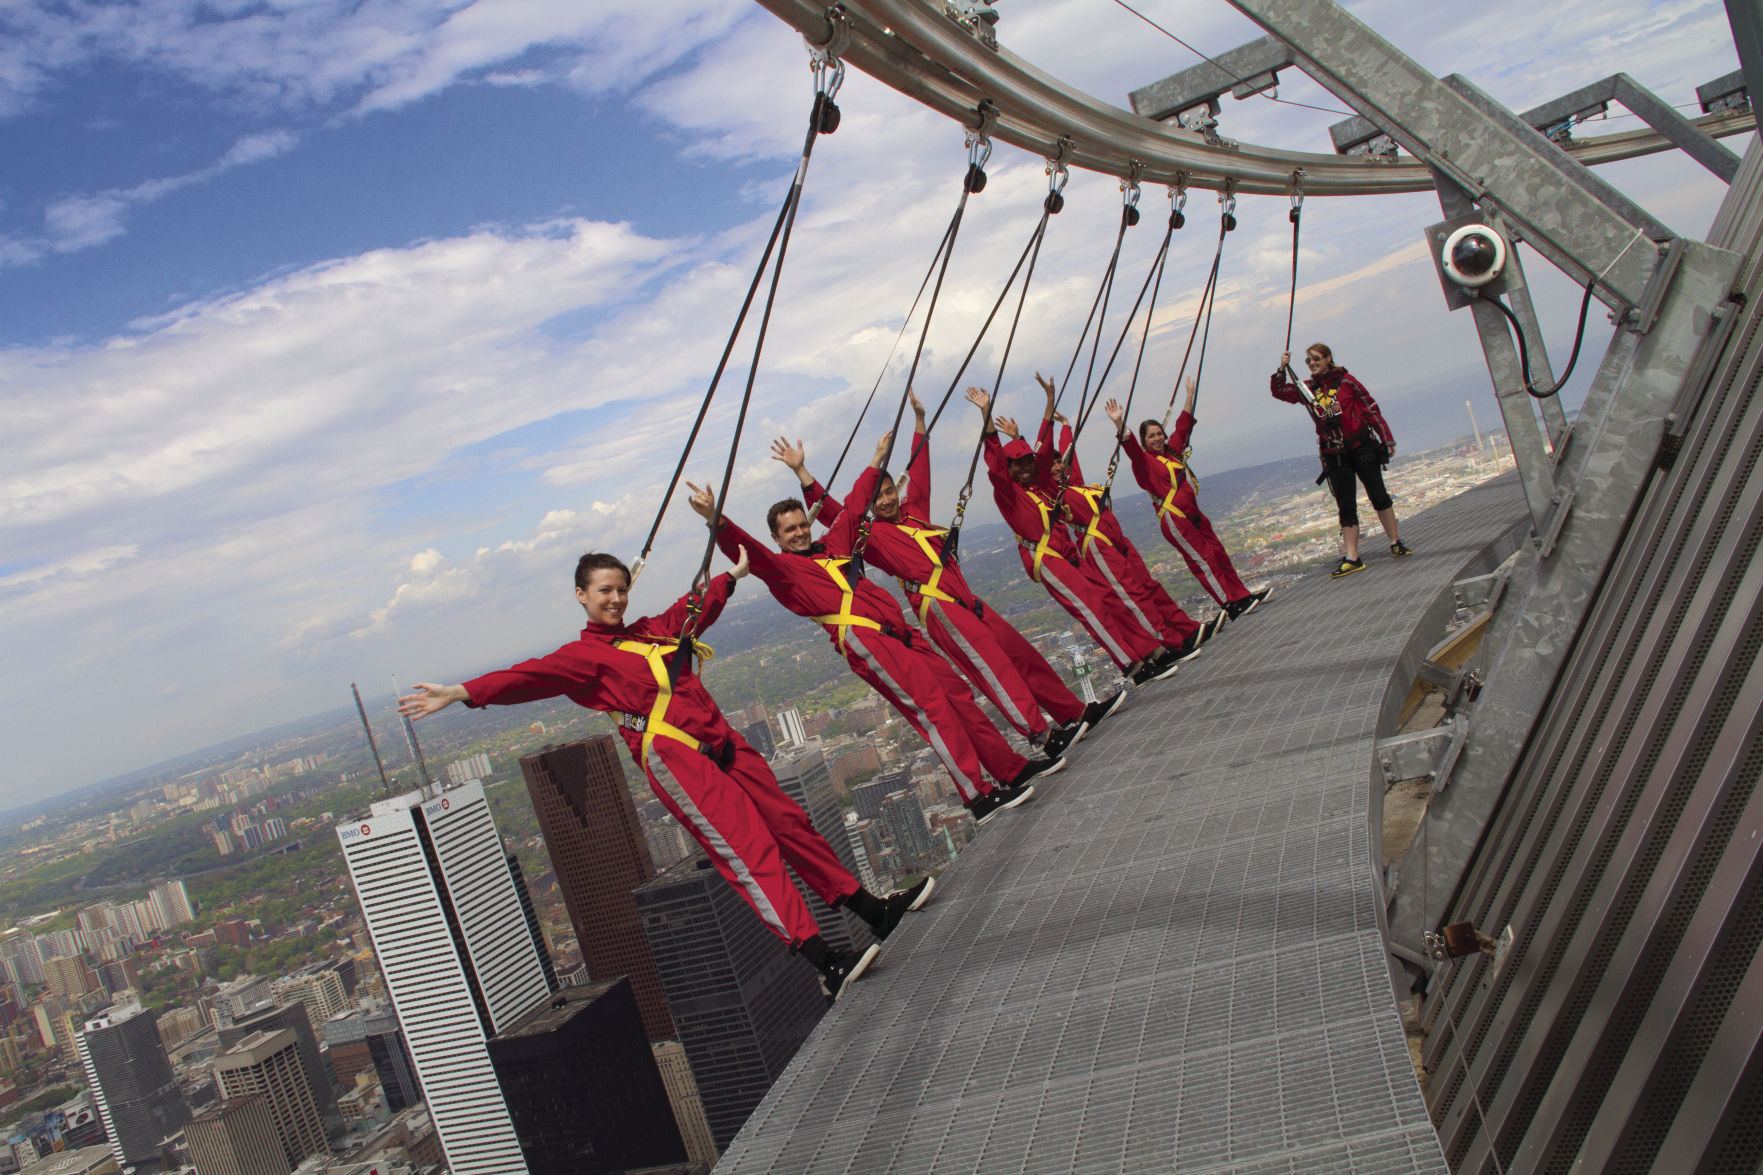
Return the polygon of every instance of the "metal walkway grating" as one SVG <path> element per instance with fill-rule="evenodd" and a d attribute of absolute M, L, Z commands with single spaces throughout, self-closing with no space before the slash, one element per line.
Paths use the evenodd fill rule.
<path fill-rule="evenodd" d="M 936 900 L 894 934 L 877 968 L 824 1019 L 718 1164 L 717 1172 L 1184 1172 L 1444 1172 L 1446 1167 L 1408 1058 L 1376 925 L 1366 822 L 1374 721 L 1388 681 L 1423 611 L 1469 560 L 1523 513 L 1517 482 L 1503 478 L 1404 522 L 1403 536 L 1422 554 L 1394 563 L 1371 541 L 1368 570 L 1338 584 L 1315 573 L 1227 631 L 1172 681 L 1150 687 L 1081 747 L 1035 803 L 990 825 L 945 875 Z"/>

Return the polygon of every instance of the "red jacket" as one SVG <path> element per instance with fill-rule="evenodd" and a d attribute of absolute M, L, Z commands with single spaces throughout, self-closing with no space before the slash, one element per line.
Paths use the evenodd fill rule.
<path fill-rule="evenodd" d="M 929 581 L 939 566 L 943 569 L 936 585 L 962 606 L 971 608 L 977 599 L 957 564 L 943 561 L 946 528 L 936 527 L 930 520 L 930 462 L 927 443 L 921 443 L 921 435 L 913 438 L 913 451 L 906 474 L 905 491 L 897 521 L 874 519 L 865 552 L 866 561 L 907 584 L 918 585 Z M 847 506 L 832 498 L 817 480 L 804 491 L 808 505 L 824 500 L 818 520 L 830 527 L 847 513 Z M 866 507 L 877 476 L 871 469 L 859 478 L 851 496 L 859 513 Z M 917 596 L 917 587 L 907 587 L 908 595 Z"/>
<path fill-rule="evenodd" d="M 873 621 L 903 640 L 912 632 L 894 597 L 878 584 L 852 572 L 848 561 L 858 528 L 878 473 L 866 468 L 846 500 L 843 511 L 826 536 L 801 555 L 761 543 L 726 518 L 717 532 L 717 545 L 730 559 L 738 559 L 737 548 L 745 546 L 752 572 L 789 612 L 816 620 L 841 614 L 844 592 L 833 572 L 843 576 L 851 591 L 850 613 Z M 842 648 L 840 626 L 824 624 L 836 647 Z"/>
<path fill-rule="evenodd" d="M 1051 550 L 1070 561 L 1077 561 L 1079 556 L 1077 548 L 1063 524 L 1058 521 L 1052 489 L 1048 481 L 1052 459 L 1050 450 L 1037 453 L 1034 477 L 1029 487 L 1020 486 L 1011 479 L 1008 461 L 995 431 L 984 436 L 983 448 L 989 476 L 1000 513 L 1018 538 L 1032 547 L 1045 537 Z"/>
<path fill-rule="evenodd" d="M 1187 444 L 1194 422 L 1193 417 L 1184 411 L 1178 418 L 1162 452 L 1153 454 L 1141 445 L 1136 434 L 1129 430 L 1122 432 L 1122 448 L 1132 467 L 1135 479 L 1160 508 L 1172 490 L 1185 484 L 1192 487 L 1192 476 L 1186 465 Z"/>
<path fill-rule="evenodd" d="M 463 682 L 470 707 L 517 704 L 561 695 L 588 709 L 647 718 L 660 690 L 646 655 L 617 648 L 618 641 L 669 643 L 676 641 L 685 624 L 690 598 L 688 594 L 661 614 L 618 627 L 589 624 L 578 639 L 547 655 Z M 716 704 L 690 667 L 682 665 L 675 677 L 665 720 L 703 742 L 717 745 L 732 733 Z M 697 632 L 707 628 L 719 617 L 736 583 L 730 574 L 713 577 L 705 594 Z M 620 727 L 634 756 L 641 762 L 641 733 Z"/>
<path fill-rule="evenodd" d="M 1274 397 L 1287 403 L 1304 404 L 1312 417 L 1323 453 L 1332 453 L 1372 443 L 1389 447 L 1394 445 L 1393 434 L 1367 390 L 1344 368 L 1335 366 L 1320 375 L 1303 381 L 1311 389 L 1313 401 L 1307 401 L 1285 370 L 1275 372 L 1270 379 L 1270 391 Z"/>
<path fill-rule="evenodd" d="M 1102 507 L 1103 486 L 1085 484 L 1070 428 L 1068 424 L 1060 429 L 1059 451 L 1069 452 L 1071 461 L 1070 478 L 1064 496 L 1066 514 L 1076 531 L 1087 537 L 1093 532 L 1118 548 L 1131 548 L 1113 510 Z M 1050 495 L 1057 487 L 1057 477 L 1050 468 L 1053 456 L 1051 419 L 1043 420 L 1038 440 L 1037 457 L 1044 456 L 1049 469 L 1042 486 Z"/>

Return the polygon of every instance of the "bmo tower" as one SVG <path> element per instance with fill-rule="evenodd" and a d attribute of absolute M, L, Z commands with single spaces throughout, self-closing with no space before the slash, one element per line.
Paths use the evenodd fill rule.
<path fill-rule="evenodd" d="M 478 781 L 436 795 L 415 792 L 374 803 L 367 817 L 337 827 L 347 864 L 431 1114 L 454 1175 L 524 1175 L 528 1171 L 485 1042 L 551 997 L 542 944 L 523 912 L 521 897 Z"/>

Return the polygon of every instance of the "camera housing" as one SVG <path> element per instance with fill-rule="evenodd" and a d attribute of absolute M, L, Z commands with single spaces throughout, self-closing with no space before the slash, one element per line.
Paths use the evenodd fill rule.
<path fill-rule="evenodd" d="M 1490 225 L 1485 214 L 1476 212 L 1431 225 L 1424 230 L 1427 254 L 1436 271 L 1448 308 L 1452 310 L 1467 309 L 1478 300 L 1503 295 L 1525 288 L 1522 266 L 1514 245 L 1500 229 Z"/>
<path fill-rule="evenodd" d="M 1478 289 L 1496 280 L 1504 270 L 1508 253 L 1507 244 L 1499 232 L 1483 223 L 1460 225 L 1448 234 L 1439 252 L 1439 263 L 1445 275 L 1459 286 Z"/>

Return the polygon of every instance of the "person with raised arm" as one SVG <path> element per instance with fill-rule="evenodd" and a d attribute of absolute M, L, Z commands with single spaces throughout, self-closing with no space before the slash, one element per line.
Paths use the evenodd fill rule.
<path fill-rule="evenodd" d="M 1036 375 L 1048 398 L 1037 444 L 1037 468 L 1048 467 L 1046 489 L 1055 492 L 1064 483 L 1063 504 L 1084 563 L 1104 581 L 1125 610 L 1182 662 L 1196 657 L 1209 632 L 1187 615 L 1153 576 L 1136 546 L 1129 540 L 1110 506 L 1107 487 L 1086 484 L 1074 445 L 1074 435 L 1066 419 L 1055 410 L 1056 392 L 1054 382 Z M 1053 446 L 1055 421 L 1062 425 L 1057 450 Z"/>
<path fill-rule="evenodd" d="M 979 825 L 1035 796 L 1031 780 L 1061 770 L 1063 759 L 1029 759 L 1015 752 L 979 708 L 966 684 L 905 618 L 893 596 L 864 576 L 851 557 L 889 439 L 884 436 L 871 465 L 858 478 L 838 521 L 822 542 L 814 542 L 804 503 L 796 499 L 781 500 L 769 509 L 766 521 L 778 549 L 769 551 L 728 518 L 715 521 L 717 543 L 731 560 L 744 550 L 754 573 L 787 610 L 819 623 L 855 673 L 885 698 L 932 747 L 950 775 L 963 802 Z M 690 484 L 692 508 L 709 521 L 716 507 L 709 489 Z"/>
<path fill-rule="evenodd" d="M 1383 482 L 1382 471 L 1394 456 L 1396 439 L 1368 390 L 1344 368 L 1335 364 L 1330 347 L 1317 342 L 1306 349 L 1305 361 L 1311 373 L 1302 386 L 1288 375 L 1290 352 L 1282 354 L 1280 367 L 1270 378 L 1270 392 L 1277 400 L 1305 406 L 1315 425 L 1322 464 L 1321 480 L 1326 480 L 1337 505 L 1344 555 L 1330 577 L 1338 579 L 1364 569 L 1360 556 L 1356 480 L 1362 484 L 1390 544 L 1391 558 L 1403 558 L 1413 553 L 1400 539 L 1392 499 Z"/>
<path fill-rule="evenodd" d="M 982 443 L 990 483 L 1001 515 L 1017 538 L 1020 558 L 1029 577 L 1041 585 L 1086 631 L 1136 686 L 1173 675 L 1177 669 L 1176 656 L 1128 614 L 1098 575 L 1083 564 L 1078 549 L 1066 529 L 1048 481 L 1052 455 L 1039 455 L 1020 437 L 1012 419 L 991 416 L 991 395 L 980 388 L 968 387 L 965 397 L 981 410 L 984 421 Z M 998 440 L 1000 428 L 1014 437 L 1007 446 Z"/>
<path fill-rule="evenodd" d="M 1196 484 L 1187 465 L 1198 385 L 1191 377 L 1187 382 L 1187 401 L 1168 436 L 1158 420 L 1143 420 L 1136 437 L 1125 428 L 1123 407 L 1111 398 L 1103 408 L 1114 423 L 1138 484 L 1150 494 L 1164 538 L 1180 553 L 1196 580 L 1219 604 L 1225 616 L 1233 620 L 1253 610 L 1270 591 L 1252 592 L 1244 585 L 1211 524 L 1196 502 Z"/>
<path fill-rule="evenodd" d="M 885 472 L 880 473 L 865 559 L 899 580 L 910 607 L 935 643 L 1019 733 L 1050 756 L 1058 756 L 1125 699 L 1124 691 L 1086 707 L 1034 646 L 972 591 L 957 562 L 945 557 L 946 530 L 930 522 L 930 460 L 923 406 L 914 393 L 909 394 L 915 417 L 915 435 L 906 473 L 899 485 Z M 780 437 L 773 444 L 773 457 L 795 472 L 810 508 L 820 503 L 819 522 L 832 527 L 846 510 L 806 469 L 803 444 Z"/>
<path fill-rule="evenodd" d="M 616 716 L 624 741 L 659 799 L 703 848 L 711 861 L 772 932 L 818 969 L 829 994 L 836 997 L 871 965 L 880 948 L 874 944 L 860 954 L 826 944 L 784 864 L 833 908 L 847 908 L 868 924 L 879 938 L 886 938 L 906 913 L 922 907 L 935 883 L 930 879 L 883 899 L 871 894 L 848 872 L 801 808 L 782 791 L 764 758 L 731 728 L 693 669 L 691 653 L 711 654 L 704 645 L 679 646 L 694 614 L 693 635 L 713 624 L 750 565 L 743 551 L 731 571 L 713 578 L 701 595 L 690 592 L 662 613 L 625 624 L 631 573 L 619 559 L 607 553 L 585 553 L 575 568 L 575 594 L 588 620 L 579 638 L 552 653 L 454 685 L 420 683 L 398 702 L 401 714 L 420 720 L 458 701 L 472 708 L 565 696 L 578 705 Z"/>

